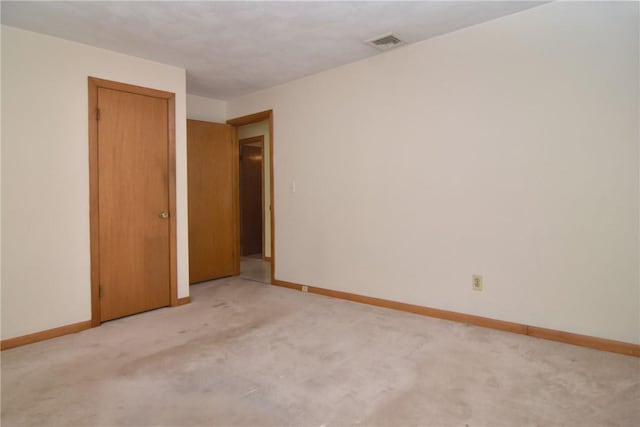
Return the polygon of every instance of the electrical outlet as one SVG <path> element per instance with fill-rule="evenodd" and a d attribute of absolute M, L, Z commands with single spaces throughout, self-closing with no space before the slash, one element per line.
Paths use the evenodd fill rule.
<path fill-rule="evenodd" d="M 303 285 L 301 289 L 302 292 L 308 292 L 308 286 L 304 285 Z"/>
<path fill-rule="evenodd" d="M 473 275 L 472 278 L 472 289 L 478 291 L 482 291 L 483 289 L 483 279 L 481 275 Z"/>

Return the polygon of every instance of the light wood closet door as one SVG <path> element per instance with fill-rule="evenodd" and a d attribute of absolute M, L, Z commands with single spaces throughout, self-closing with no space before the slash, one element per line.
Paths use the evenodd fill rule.
<path fill-rule="evenodd" d="M 228 125 L 192 120 L 187 120 L 188 195 L 189 221 L 189 265 L 190 283 L 194 283 L 237 274 L 238 260 L 236 246 L 237 213 L 234 192 L 234 185 L 237 173 L 237 150 L 234 146 L 232 127 Z"/>
<path fill-rule="evenodd" d="M 100 317 L 102 321 L 169 305 L 170 301 L 170 230 L 168 217 L 169 207 L 168 150 L 168 101 L 164 99 L 105 88 L 98 88 L 98 104 L 100 115 L 98 123 L 99 221 L 100 290 Z"/>

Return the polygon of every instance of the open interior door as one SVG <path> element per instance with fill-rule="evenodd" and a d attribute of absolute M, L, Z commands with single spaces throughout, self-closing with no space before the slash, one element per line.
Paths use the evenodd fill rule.
<path fill-rule="evenodd" d="M 238 228 L 237 197 L 235 193 L 237 186 L 237 148 L 235 142 L 235 129 L 229 125 L 187 119 L 188 204 L 189 234 L 189 263 L 190 283 L 194 283 L 239 274 L 239 257 L 237 233 Z"/>

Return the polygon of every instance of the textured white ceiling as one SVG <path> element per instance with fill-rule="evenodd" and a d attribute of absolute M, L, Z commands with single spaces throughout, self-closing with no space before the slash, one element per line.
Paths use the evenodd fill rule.
<path fill-rule="evenodd" d="M 226 100 L 381 53 L 362 41 L 392 31 L 397 33 L 409 44 L 532 7 L 542 3 L 531 1 L 412 2 L 195 2 L 19 2 L 1 1 L 1 15 L 3 24 L 72 40 L 131 55 L 186 68 L 188 93 Z"/>

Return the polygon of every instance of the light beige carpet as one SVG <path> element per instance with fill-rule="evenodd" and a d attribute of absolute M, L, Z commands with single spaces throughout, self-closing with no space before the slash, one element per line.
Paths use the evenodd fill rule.
<path fill-rule="evenodd" d="M 143 426 L 150 425 L 185 426 L 336 426 L 340 425 L 431 426 L 640 426 L 640 359 L 608 353 L 313 295 L 236 278 L 192 286 L 191 305 L 159 310 L 114 321 L 88 331 L 2 352 L 2 426 L 32 425 L 45 426 Z"/>
<path fill-rule="evenodd" d="M 260 258 L 241 257 L 240 266 L 240 277 L 246 279 L 266 283 L 270 283 L 270 262 L 264 261 Z"/>

